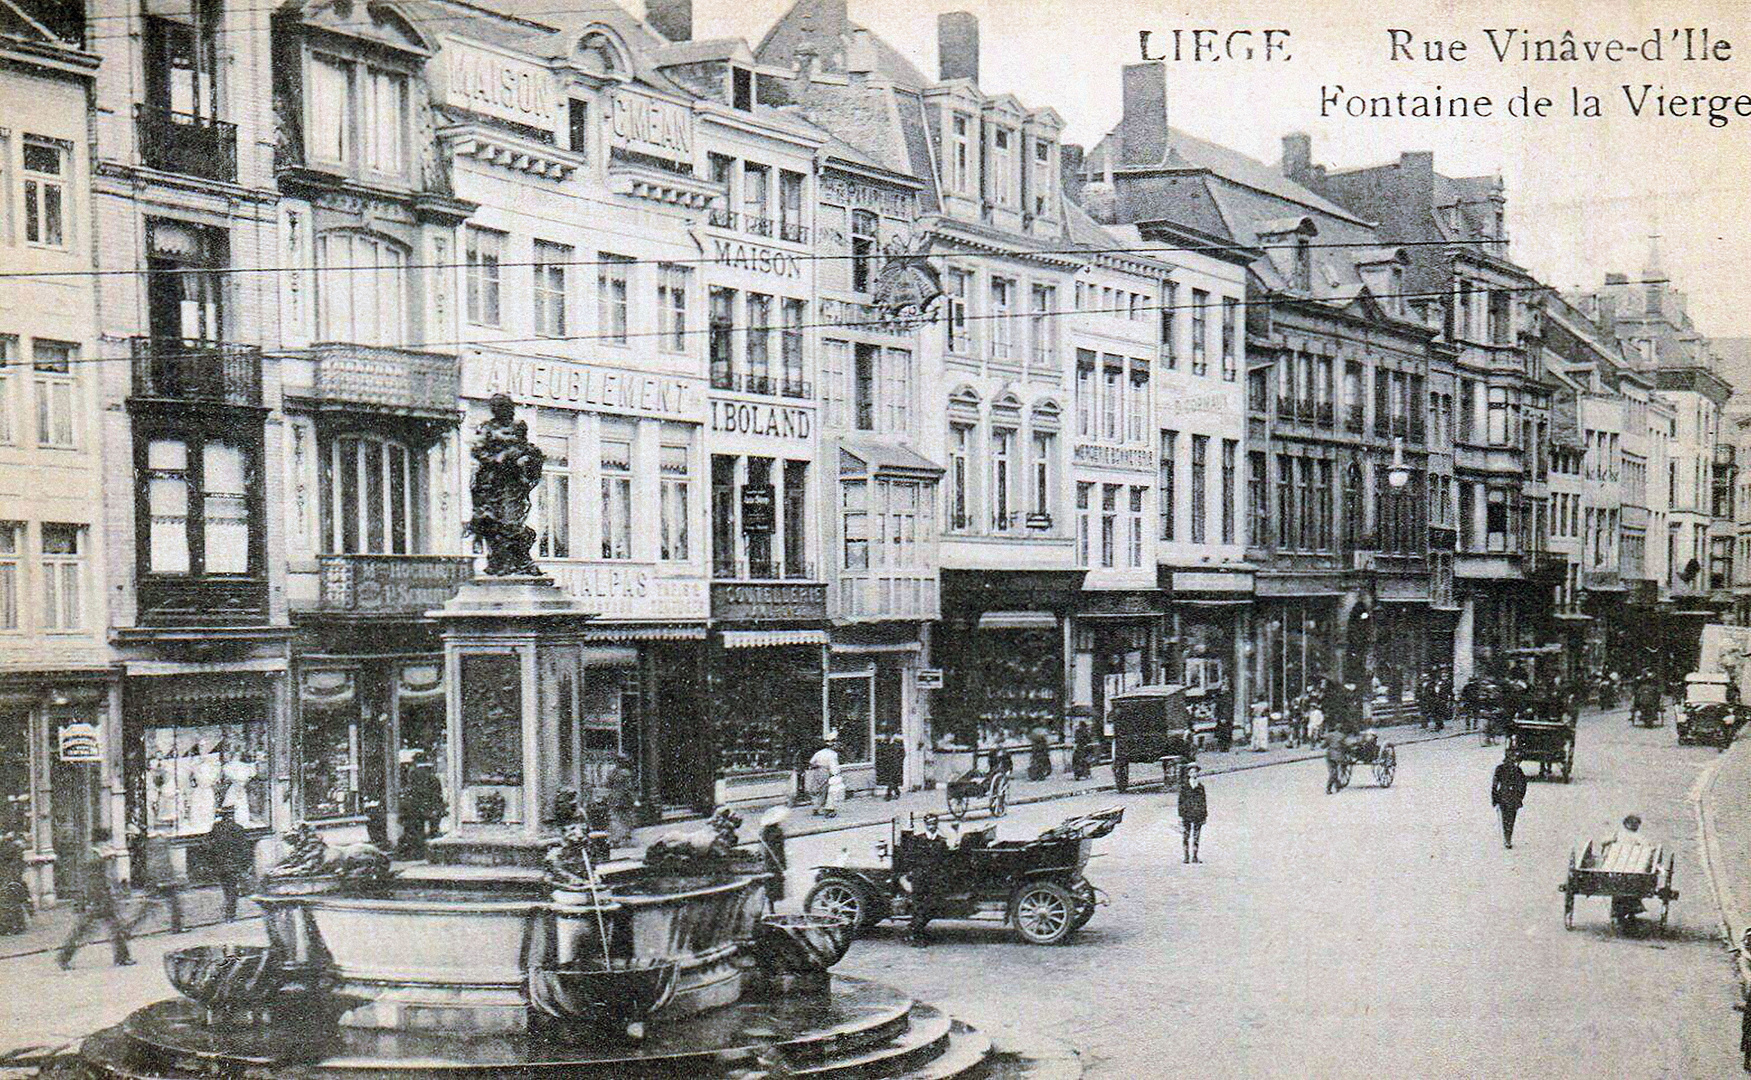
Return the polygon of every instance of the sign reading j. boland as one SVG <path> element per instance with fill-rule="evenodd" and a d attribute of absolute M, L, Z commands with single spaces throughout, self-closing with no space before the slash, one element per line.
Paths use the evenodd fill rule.
<path fill-rule="evenodd" d="M 710 430 L 723 433 L 772 437 L 805 441 L 810 437 L 813 414 L 809 409 L 738 400 L 714 398 L 710 404 Z"/>
<path fill-rule="evenodd" d="M 613 147 L 680 164 L 690 164 L 693 159 L 693 116 L 688 106 L 634 91 L 624 87 L 616 87 L 610 93 L 604 121 L 608 143 Z"/>
<path fill-rule="evenodd" d="M 536 62 L 491 50 L 453 37 L 443 39 L 444 62 L 435 66 L 434 88 L 439 103 L 466 109 L 475 113 L 545 131 L 554 131 L 557 122 L 556 95 L 553 73 Z"/>
<path fill-rule="evenodd" d="M 482 400 L 502 392 L 521 405 L 638 415 L 696 423 L 705 421 L 705 398 L 698 385 L 676 377 L 546 358 L 493 353 L 473 353 L 463 361 L 463 396 Z"/>

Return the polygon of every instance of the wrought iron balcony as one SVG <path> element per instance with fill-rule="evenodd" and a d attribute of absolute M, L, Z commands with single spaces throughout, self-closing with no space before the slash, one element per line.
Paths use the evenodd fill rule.
<path fill-rule="evenodd" d="M 208 402 L 254 407 L 261 403 L 261 350 L 254 346 L 176 338 L 135 337 L 130 342 L 134 398 Z"/>
<path fill-rule="evenodd" d="M 237 179 L 236 128 L 234 124 L 136 102 L 135 108 L 136 128 L 141 160 L 150 168 L 217 181 L 233 182 Z"/>

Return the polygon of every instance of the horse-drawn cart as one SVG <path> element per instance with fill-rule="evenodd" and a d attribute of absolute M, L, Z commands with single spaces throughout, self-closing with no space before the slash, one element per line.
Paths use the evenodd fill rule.
<path fill-rule="evenodd" d="M 1377 785 L 1382 788 L 1390 787 L 1396 775 L 1396 750 L 1392 744 L 1381 742 L 1375 732 L 1369 731 L 1359 734 L 1338 736 L 1341 756 L 1338 767 L 1337 786 L 1341 789 L 1349 784 L 1354 767 L 1359 764 L 1371 767 Z"/>
<path fill-rule="evenodd" d="M 1631 837 L 1622 837 L 1598 844 L 1590 841 L 1578 852 L 1572 850 L 1567 878 L 1559 888 L 1564 897 L 1564 926 L 1573 930 L 1576 896 L 1604 896 L 1612 899 L 1611 917 L 1621 928 L 1643 910 L 1643 901 L 1657 898 L 1662 904 L 1658 923 L 1663 927 L 1667 924 L 1671 901 L 1680 895 L 1672 886 L 1676 854 L 1665 852 L 1661 845 L 1643 842 Z"/>

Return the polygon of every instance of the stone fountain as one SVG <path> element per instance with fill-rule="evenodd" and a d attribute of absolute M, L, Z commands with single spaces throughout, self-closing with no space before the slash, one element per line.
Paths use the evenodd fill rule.
<path fill-rule="evenodd" d="M 89 1077 L 370 1078 L 728 1076 L 1075 1076 L 1074 1056 L 1054 1055 L 1030 1068 L 992 1052 L 991 1039 L 893 988 L 828 973 L 848 947 L 854 928 L 832 919 L 774 914 L 768 899 L 774 865 L 735 848 L 737 818 L 721 811 L 709 830 L 663 838 L 641 860 L 596 865 L 583 827 L 550 821 L 560 790 L 555 729 L 567 681 L 581 676 L 580 626 L 589 618 L 529 560 L 534 533 L 523 523 L 543 459 L 502 395 L 476 433 L 472 531 L 488 548 L 485 571 L 433 616 L 444 621 L 454 825 L 432 844 L 432 862 L 392 868 L 386 855 L 368 846 L 332 853 L 307 826 L 287 834 L 287 855 L 254 898 L 264 914 L 266 943 L 178 949 L 166 956 L 166 972 L 181 997 L 150 1004 L 84 1041 L 74 1068 Z"/>

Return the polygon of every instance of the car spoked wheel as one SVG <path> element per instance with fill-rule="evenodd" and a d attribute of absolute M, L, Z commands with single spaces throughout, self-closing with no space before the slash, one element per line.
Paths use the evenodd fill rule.
<path fill-rule="evenodd" d="M 808 914 L 840 917 L 846 919 L 853 929 L 864 927 L 868 905 L 862 890 L 848 883 L 830 880 L 816 885 L 805 898 L 804 909 Z"/>
<path fill-rule="evenodd" d="M 1057 883 L 1043 881 L 1026 884 L 1019 890 L 1014 902 L 1012 919 L 1015 930 L 1024 941 L 1039 945 L 1049 945 L 1061 942 L 1075 929 L 1078 905 L 1070 891 Z"/>

